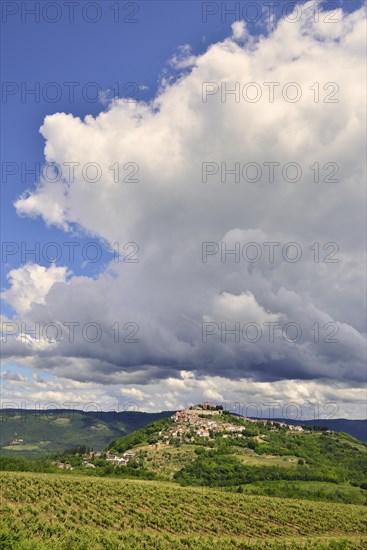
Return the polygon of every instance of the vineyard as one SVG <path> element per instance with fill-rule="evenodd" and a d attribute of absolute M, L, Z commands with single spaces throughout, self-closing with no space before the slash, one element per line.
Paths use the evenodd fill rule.
<path fill-rule="evenodd" d="M 177 550 L 184 549 L 278 549 L 325 548 L 342 549 L 367 548 L 367 539 L 362 537 L 366 530 L 365 507 L 361 506 L 255 496 L 204 488 L 182 487 L 164 482 L 89 478 L 85 477 L 13 472 L 2 472 L 1 476 L 2 494 L 0 547 L 5 550 L 16 549 L 120 549 L 128 550 L 145 549 Z"/>

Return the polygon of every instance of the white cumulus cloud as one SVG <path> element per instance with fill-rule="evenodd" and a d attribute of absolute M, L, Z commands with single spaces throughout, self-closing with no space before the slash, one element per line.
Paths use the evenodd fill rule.
<path fill-rule="evenodd" d="M 166 85 L 151 103 L 113 102 L 105 112 L 82 120 L 73 114 L 56 113 L 46 117 L 40 130 L 45 140 L 45 160 L 62 166 L 64 178 L 54 182 L 43 180 L 36 188 L 22 195 L 14 205 L 20 215 L 39 216 L 47 223 L 67 229 L 73 225 L 115 246 L 137 243 L 138 263 L 113 263 L 95 279 L 68 275 L 65 267 L 28 266 L 9 272 L 10 287 L 2 295 L 28 323 L 44 320 L 99 322 L 103 336 L 93 344 L 78 333 L 71 344 L 65 334 L 56 347 L 36 349 L 9 339 L 4 353 L 21 364 L 44 367 L 59 375 L 83 382 L 125 383 L 137 385 L 175 378 L 190 384 L 192 375 L 266 381 L 324 379 L 359 385 L 364 378 L 365 322 L 360 293 L 364 286 L 364 189 L 361 182 L 364 174 L 365 96 L 363 89 L 365 12 L 364 8 L 347 15 L 340 10 L 338 25 L 317 24 L 310 15 L 292 24 L 282 21 L 266 36 L 243 42 L 247 32 L 244 23 L 233 24 L 233 37 L 211 46 L 205 53 L 194 57 L 186 45 L 173 60 L 174 66 L 191 70 L 173 83 Z M 293 344 L 281 337 L 272 343 L 264 338 L 254 345 L 202 340 L 202 320 L 217 322 L 298 322 L 303 329 L 301 340 Z M 228 248 L 256 241 L 263 254 L 257 263 L 233 256 L 221 257 L 221 248 L 202 262 L 203 242 L 226 243 Z M 279 163 L 273 183 L 245 181 L 242 169 L 248 162 L 261 167 L 263 177 L 273 162 Z M 221 182 L 220 163 L 232 169 L 239 162 L 241 181 Z M 302 177 L 296 182 L 284 181 L 281 170 L 290 162 L 301 167 Z M 284 261 L 285 243 L 296 243 L 302 254 L 297 262 Z M 258 101 L 245 100 L 243 90 L 247 83 L 258 83 L 261 93 Z M 295 91 L 283 87 L 295 81 L 301 91 L 300 101 L 289 101 Z M 204 182 L 202 178 L 203 163 L 210 163 L 216 173 Z M 268 242 L 278 242 L 273 262 L 268 258 Z M 337 167 L 339 183 L 331 183 L 324 179 Z M 118 324 L 122 333 L 117 341 L 110 327 Z M 334 328 L 338 334 L 337 344 L 326 340 Z M 137 343 L 125 342 L 135 327 Z M 269 81 L 274 83 L 274 101 L 269 100 Z M 315 342 L 315 326 L 322 330 Z M 203 100 L 203 88 L 212 92 Z M 337 102 L 324 102 L 328 98 L 337 97 Z M 317 165 L 320 181 L 314 180 Z M 169 395 L 166 403 L 177 402 Z"/>

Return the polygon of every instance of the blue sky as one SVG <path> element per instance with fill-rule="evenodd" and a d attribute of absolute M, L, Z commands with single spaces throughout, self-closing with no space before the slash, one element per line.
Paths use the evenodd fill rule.
<path fill-rule="evenodd" d="M 45 138 L 38 132 L 46 116 L 58 113 L 68 113 L 83 120 L 88 115 L 95 116 L 107 109 L 107 102 L 102 100 L 87 100 L 86 93 L 95 94 L 95 85 L 89 85 L 88 90 L 82 93 L 83 86 L 96 82 L 98 89 L 105 92 L 111 87 L 119 90 L 119 96 L 124 97 L 130 90 L 138 101 L 148 101 L 156 97 L 162 78 L 174 78 L 183 75 L 168 62 L 175 55 L 180 55 L 180 46 L 189 45 L 194 56 L 203 57 L 209 46 L 219 44 L 232 34 L 232 25 L 238 16 L 225 12 L 238 6 L 240 19 L 245 10 L 248 17 L 247 28 L 254 37 L 267 32 L 264 22 L 252 23 L 248 20 L 255 16 L 254 5 L 265 4 L 260 2 L 219 2 L 181 1 L 153 1 L 127 2 L 108 0 L 94 3 L 100 11 L 100 19 L 94 23 L 86 21 L 81 12 L 90 2 L 79 0 L 79 5 L 75 7 L 75 22 L 68 21 L 68 12 L 66 8 L 60 12 L 60 20 L 52 23 L 41 14 L 39 22 L 35 21 L 33 16 L 22 12 L 25 8 L 29 9 L 35 4 L 39 4 L 41 11 L 50 2 L 2 2 L 2 79 L 3 83 L 1 108 L 2 114 L 2 180 L 1 221 L 3 245 L 2 254 L 1 289 L 6 289 L 10 286 L 7 277 L 9 271 L 23 266 L 29 260 L 49 268 L 51 262 L 41 254 L 35 261 L 32 255 L 21 257 L 22 246 L 32 249 L 38 242 L 42 253 L 49 242 L 56 243 L 63 256 L 57 261 L 57 266 L 66 266 L 74 276 L 85 275 L 90 280 L 96 280 L 96 285 L 91 292 L 91 304 L 99 287 L 103 287 L 101 293 L 108 292 L 98 280 L 98 275 L 104 272 L 113 256 L 103 241 L 98 241 L 99 237 L 107 239 L 110 235 L 92 215 L 89 227 L 96 228 L 95 234 L 86 234 L 85 228 L 76 227 L 72 218 L 68 220 L 74 232 L 67 232 L 52 225 L 48 226 L 42 218 L 18 216 L 13 203 L 26 191 L 35 189 L 33 174 L 22 175 L 22 165 L 27 171 L 44 162 L 44 154 Z M 223 283 L 220 269 L 215 269 L 218 280 L 213 286 L 213 294 L 205 305 L 209 311 L 213 303 L 221 307 L 227 306 L 214 296 L 215 292 L 223 291 L 227 296 L 248 297 L 246 307 L 255 308 L 257 313 L 274 311 L 274 315 L 287 310 L 287 305 L 292 300 L 288 297 L 284 298 L 284 309 L 282 304 L 275 305 L 283 287 L 300 299 L 310 300 L 310 311 L 312 304 L 320 305 L 321 319 L 335 319 L 349 328 L 351 333 L 355 330 L 362 337 L 361 324 L 362 317 L 354 304 L 359 304 L 354 292 L 358 287 L 358 276 L 361 272 L 356 269 L 356 285 L 353 278 L 355 266 L 352 249 L 346 256 L 350 266 L 340 279 L 331 273 L 324 271 L 321 279 L 318 271 L 312 272 L 317 266 L 308 266 L 303 270 L 283 273 L 280 265 L 279 279 L 268 283 L 278 287 L 271 302 L 258 281 L 253 281 L 251 269 L 245 275 L 233 272 Z M 98 393 L 106 402 L 109 396 L 116 398 L 115 380 L 117 380 L 115 370 L 123 369 L 119 361 L 120 355 L 125 355 L 123 350 L 100 372 L 91 360 L 91 365 L 82 367 L 80 378 L 74 379 L 68 365 L 54 374 L 52 365 L 44 370 L 42 357 L 33 369 L 29 369 L 27 362 L 7 363 L 6 367 L 9 372 L 16 371 L 30 382 L 34 374 L 40 372 L 44 380 L 51 381 L 57 387 L 57 376 L 70 381 L 70 392 L 74 391 L 72 384 L 79 380 L 83 383 L 91 382 L 109 386 L 105 393 Z M 303 219 L 302 207 L 297 211 L 298 197 L 296 197 L 294 210 L 287 211 L 278 217 L 276 209 L 267 213 L 268 229 L 271 236 L 279 229 L 292 241 L 297 231 L 302 235 L 302 225 L 304 221 L 304 233 L 308 240 L 304 246 L 306 250 L 308 245 L 320 237 L 317 233 L 319 226 L 322 237 L 323 224 L 325 220 L 325 240 L 336 240 L 332 232 L 337 226 L 336 222 L 326 224 L 326 216 L 332 216 L 327 220 L 336 219 L 331 207 L 326 213 L 312 214 L 310 223 L 305 211 Z M 159 272 L 160 265 L 165 265 L 164 246 L 157 253 L 157 263 L 147 270 L 147 279 L 142 279 L 147 288 L 145 297 L 135 296 L 133 288 L 128 287 L 127 296 L 131 295 L 131 304 L 137 304 L 137 311 L 156 327 L 161 322 L 163 328 L 160 334 L 167 330 L 176 328 L 169 315 L 163 320 L 160 301 L 155 301 L 155 294 L 158 288 L 158 298 L 166 299 L 165 292 L 171 280 L 177 280 L 177 273 L 167 274 L 166 286 L 164 280 L 160 289 Z M 197 285 L 197 295 L 187 297 L 186 302 L 193 306 L 193 311 L 182 313 L 186 305 L 183 293 L 175 288 L 169 289 L 166 307 L 169 312 L 169 299 L 173 298 L 171 315 L 178 314 L 183 318 L 198 318 L 208 312 L 196 308 L 196 296 L 201 296 L 201 275 L 198 270 Z M 152 358 L 152 363 L 158 370 L 157 378 L 166 379 L 163 365 L 173 363 L 179 365 L 181 351 L 175 356 L 176 351 L 181 348 L 174 349 L 171 357 L 167 358 L 164 352 L 158 360 L 154 355 L 161 344 L 152 347 L 144 356 L 143 362 Z M 160 225 L 161 219 L 170 212 L 169 200 L 172 198 L 172 208 L 177 208 L 175 197 L 168 197 L 167 204 L 167 211 L 163 211 L 166 202 L 162 201 L 162 214 L 155 214 L 154 207 L 150 213 L 150 203 L 145 205 L 150 223 L 161 237 L 167 233 Z M 259 221 L 248 211 L 244 226 L 240 226 L 241 216 L 237 216 L 237 225 L 231 225 L 230 219 L 224 232 L 241 228 L 245 231 L 267 231 L 259 213 Z M 322 3 L 322 9 L 330 10 L 342 5 L 344 12 L 352 13 L 364 3 L 360 0 L 337 0 Z M 276 376 L 281 381 L 284 372 L 284 395 L 288 394 L 288 383 L 294 368 L 294 356 L 288 355 Z M 102 256 L 96 261 L 88 261 L 81 252 L 92 241 L 99 244 Z M 179 319 L 177 333 L 173 329 L 170 342 L 176 343 L 176 337 L 182 346 L 191 341 L 192 334 L 185 332 L 186 328 L 182 329 Z M 285 0 L 277 0 L 275 8 L 275 12 L 278 18 L 287 9 L 291 8 L 298 2 Z M 278 369 L 277 356 L 274 363 L 267 364 L 258 377 L 261 382 L 267 381 L 267 373 L 269 379 L 273 380 L 272 368 Z M 340 240 L 345 239 L 346 243 L 353 243 L 355 232 L 351 226 L 340 226 Z M 139 400 L 145 391 L 137 383 L 133 388 L 129 382 L 123 396 L 137 396 Z M 309 372 L 306 368 L 300 374 L 300 379 L 309 379 L 313 384 L 313 377 L 318 378 L 319 374 L 312 365 Z M 327 355 L 327 369 L 338 371 L 334 363 L 334 356 L 329 347 L 326 354 L 323 350 L 320 357 Z M 196 219 L 188 217 L 188 227 L 182 227 L 182 239 L 190 234 L 191 226 L 194 237 Z M 2 313 L 10 318 L 16 313 L 10 301 L 2 303 Z M 354 203 L 349 205 L 349 194 L 345 199 L 346 208 L 351 208 L 351 214 L 345 217 L 353 220 L 359 216 Z M 117 277 L 120 281 L 115 294 L 124 295 L 125 274 L 120 272 Z M 78 358 L 97 360 L 92 349 L 80 351 Z M 344 153 L 348 156 L 344 164 L 349 167 L 355 148 L 348 144 Z M 74 260 L 70 262 L 67 245 L 79 243 Z M 279 53 L 279 64 L 284 63 L 292 80 L 293 67 Z M 271 142 L 264 138 L 264 160 L 271 155 Z M 180 405 L 170 394 L 166 401 L 166 408 L 174 408 Z M 35 86 L 39 88 L 40 93 L 37 99 L 31 94 L 21 95 L 27 90 Z M 191 266 L 192 258 L 182 255 L 182 271 Z M 145 235 L 148 246 L 152 244 L 149 240 L 149 229 L 145 234 L 145 228 L 136 226 L 137 234 Z M 153 399 L 149 402 L 148 396 L 144 402 L 146 408 L 160 408 L 159 400 L 152 405 Z M 68 82 L 78 83 L 74 89 L 74 98 L 70 101 Z M 192 377 L 183 373 L 182 377 L 193 392 Z M 150 268 L 156 277 L 152 290 L 149 289 L 150 275 Z M 344 381 L 345 373 L 343 364 L 340 375 L 335 373 L 335 379 Z M 216 394 L 214 382 L 206 394 L 206 398 Z M 96 305 L 96 311 L 102 316 L 105 308 L 103 303 Z M 237 371 L 228 383 L 229 392 L 235 393 L 231 384 L 238 374 Z M 55 101 L 50 101 L 55 90 L 61 91 L 61 96 Z M 142 154 L 149 158 L 150 148 L 144 145 Z M 17 249 L 13 252 L 7 247 L 9 253 L 6 258 L 4 246 L 9 247 L 14 245 Z M 341 296 L 334 300 L 333 295 L 333 284 Z M 297 47 L 291 41 L 283 40 L 287 48 Z M 195 357 L 193 363 L 207 360 L 204 352 L 203 357 Z M 284 221 L 289 218 L 293 225 L 289 230 Z M 194 115 L 201 116 L 204 112 L 202 105 Z M 273 277 L 266 267 L 261 275 Z M 205 214 L 200 213 L 203 217 L 202 227 L 198 226 L 198 231 L 205 227 Z M 119 22 L 114 22 L 116 12 L 117 6 L 119 10 Z M 176 307 L 174 301 L 178 295 L 182 301 Z M 265 18 L 269 11 L 262 5 L 262 12 Z M 77 295 L 70 298 L 78 308 Z M 318 150 L 316 144 L 314 154 L 323 154 L 324 150 Z M 237 282 L 236 276 L 242 276 L 243 286 Z M 92 6 L 88 14 L 91 19 L 95 13 Z M 129 17 L 137 20 L 131 23 L 122 20 Z M 119 227 L 115 227 L 113 234 L 120 236 Z M 231 155 L 231 151 L 223 147 L 223 154 Z M 158 391 L 153 382 L 151 396 Z M 184 286 L 186 278 L 182 277 L 182 282 L 178 277 L 178 283 Z M 219 131 L 225 132 L 227 127 L 218 125 Z M 116 313 L 112 320 L 105 321 L 111 324 L 118 318 Z M 166 130 L 175 135 L 175 126 Z M 209 13 L 204 21 L 203 12 L 206 8 Z M 325 383 L 323 391 L 327 394 L 329 384 Z M 56 14 L 50 7 L 49 19 Z M 210 144 L 210 129 L 205 136 Z M 8 173 L 14 166 L 17 171 L 15 174 Z M 348 357 L 348 353 L 342 350 L 341 357 Z M 53 253 L 51 246 L 47 251 L 51 258 Z M 293 130 L 286 130 L 291 132 L 290 144 L 294 137 Z M 191 102 L 190 91 L 184 91 Z M 311 122 L 317 129 L 317 118 Z M 333 124 L 332 116 L 325 124 Z M 167 242 L 167 250 L 171 250 L 171 243 Z M 97 370 L 96 377 L 89 372 Z M 236 117 L 231 122 L 235 128 Z M 293 314 L 291 306 L 287 315 Z M 307 58 L 307 52 L 302 52 L 303 57 Z M 336 112 L 334 120 L 338 120 L 338 112 Z M 53 144 L 54 135 L 48 141 Z M 315 225 L 314 233 L 309 227 Z M 346 121 L 351 111 L 347 110 Z M 111 213 L 114 199 L 111 198 Z M 216 216 L 221 226 L 221 217 Z M 193 364 L 188 364 L 187 371 L 191 368 Z M 106 368 L 106 379 L 102 372 Z M 87 388 L 86 393 L 95 391 Z M 170 347 L 164 343 L 161 348 Z M 245 122 L 248 114 L 243 114 Z M 297 132 L 301 132 L 301 127 L 297 127 Z M 154 142 L 154 132 L 150 139 Z M 220 53 L 217 61 L 221 63 Z M 296 216 L 300 210 L 301 218 Z M 214 359 L 211 366 L 216 367 Z M 106 130 L 107 139 L 111 138 Z M 316 48 L 319 44 L 311 43 Z M 288 106 L 291 113 L 293 106 Z M 213 128 L 209 122 L 208 129 Z M 152 311 L 147 310 L 151 304 Z M 184 364 L 182 372 L 186 373 Z M 216 129 L 216 121 L 212 125 Z M 203 398 L 201 393 L 197 399 Z M 147 128 L 148 136 L 151 129 Z M 152 173 L 153 181 L 156 174 Z M 122 209 L 127 205 L 123 202 Z M 212 221 L 207 219 L 209 226 Z M 305 120 L 305 126 L 310 121 Z M 60 125 L 60 135 L 63 130 Z M 326 195 L 328 201 L 331 195 Z M 172 225 L 173 233 L 176 227 Z M 191 271 L 186 276 L 191 277 Z M 178 216 L 179 224 L 182 219 Z M 190 209 L 188 200 L 188 213 Z M 325 374 L 320 374 L 321 379 Z M 324 51 L 326 57 L 327 48 Z M 314 207 L 312 196 L 311 202 Z"/>
<path fill-rule="evenodd" d="M 68 249 L 63 244 L 69 240 L 81 242 L 70 268 L 76 273 L 96 275 L 112 257 L 106 249 L 97 263 L 86 262 L 81 248 L 93 239 L 78 232 L 72 235 L 53 227 L 47 227 L 41 219 L 31 219 L 18 217 L 12 204 L 24 191 L 33 187 L 34 182 L 32 173 L 22 175 L 22 162 L 27 171 L 43 161 L 44 138 L 38 132 L 45 116 L 57 112 L 71 113 L 76 116 L 95 115 L 106 107 L 99 102 L 94 102 L 95 86 L 90 86 L 82 93 L 82 86 L 95 81 L 101 89 L 106 90 L 117 82 L 121 97 L 128 93 L 140 100 L 148 100 L 155 96 L 160 78 L 169 58 L 184 44 L 190 44 L 195 55 L 204 52 L 210 44 L 220 41 L 231 33 L 231 25 L 237 16 L 230 13 L 236 3 L 227 1 L 228 15 L 223 9 L 224 2 L 217 2 L 218 12 L 210 15 L 216 8 L 210 5 L 205 23 L 203 3 L 196 1 L 144 1 L 135 3 L 137 7 L 126 8 L 126 2 L 120 2 L 120 18 L 137 19 L 137 23 L 113 22 L 114 13 L 109 9 L 114 2 L 101 2 L 101 18 L 94 24 L 83 19 L 81 9 L 88 2 L 80 2 L 79 8 L 75 10 L 75 23 L 68 22 L 69 12 L 65 9 L 60 20 L 53 24 L 49 20 L 56 16 L 52 10 L 37 23 L 31 14 L 25 14 L 22 22 L 20 2 L 9 2 L 20 6 L 18 13 L 5 15 L 2 36 L 2 79 L 4 83 L 15 83 L 19 91 L 12 89 L 13 84 L 8 84 L 2 103 L 2 160 L 16 164 L 19 170 L 15 175 L 3 173 L 1 207 L 3 240 L 19 243 L 28 241 L 30 250 L 35 242 L 40 242 L 40 264 L 49 265 L 46 256 L 52 256 L 52 249 L 42 248 L 49 242 L 59 243 L 63 255 L 61 259 L 66 265 L 69 258 Z M 1 287 L 7 287 L 6 272 L 22 263 L 21 253 L 10 250 L 2 274 Z M 324 2 L 324 9 L 341 5 L 348 11 L 352 11 L 362 3 L 358 0 Z M 278 14 L 296 2 L 282 0 L 273 7 Z M 69 101 L 69 87 L 64 82 L 77 82 L 74 99 Z M 25 91 L 33 87 L 39 83 L 40 94 L 36 101 L 34 95 L 27 95 Z M 246 7 L 249 20 L 258 18 L 257 11 Z M 61 90 L 61 97 L 55 102 L 49 101 L 56 89 Z M 258 25 L 249 23 L 252 34 L 265 30 Z M 243 13 L 247 2 L 239 2 L 239 14 Z M 91 19 L 95 18 L 93 8 L 86 15 Z M 137 92 L 136 85 L 148 87 Z M 52 82 L 57 83 L 57 88 L 48 85 Z M 90 94 L 91 102 L 83 94 Z M 263 8 L 263 14 L 268 14 L 267 8 Z M 129 82 L 135 85 L 126 88 Z M 34 2 L 28 2 L 29 9 Z M 22 85 L 25 94 L 22 98 Z"/>

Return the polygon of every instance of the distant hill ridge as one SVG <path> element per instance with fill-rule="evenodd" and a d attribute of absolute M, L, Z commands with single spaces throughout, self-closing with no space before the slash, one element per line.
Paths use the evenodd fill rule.
<path fill-rule="evenodd" d="M 93 448 L 98 451 L 104 449 L 114 439 L 128 434 L 154 421 L 169 417 L 180 411 L 163 411 L 155 413 L 150 413 L 139 411 L 88 411 L 64 409 L 43 410 L 31 409 L 2 409 L 0 413 L 1 432 L 0 449 L 1 454 L 10 454 L 18 456 L 37 457 L 66 448 L 70 448 L 79 445 L 85 445 Z M 362 441 L 367 441 L 367 420 L 332 419 L 302 420 L 274 418 L 269 420 L 295 425 L 308 426 L 312 425 L 324 426 L 336 432 L 345 432 Z"/>
<path fill-rule="evenodd" d="M 321 419 L 315 420 L 282 420 L 277 418 L 273 420 L 282 421 L 288 424 L 292 424 L 310 426 L 324 426 L 331 430 L 338 432 L 342 432 L 347 433 L 358 439 L 362 441 L 367 442 L 367 420 L 338 419 L 331 419 L 325 420 Z"/>
<path fill-rule="evenodd" d="M 30 458 L 36 458 L 47 454 L 82 445 L 92 448 L 97 451 L 103 450 L 112 439 L 125 435 L 149 423 L 171 415 L 175 411 L 166 411 L 155 413 L 149 413 L 137 411 L 86 411 L 66 409 L 37 410 L 33 409 L 2 409 L 0 413 L 0 453 L 4 454 Z"/>

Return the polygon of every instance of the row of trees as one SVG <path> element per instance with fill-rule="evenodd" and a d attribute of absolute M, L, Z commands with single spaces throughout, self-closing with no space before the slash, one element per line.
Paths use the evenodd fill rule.
<path fill-rule="evenodd" d="M 178 480 L 183 485 L 227 486 L 233 486 L 252 483 L 260 481 L 289 480 L 320 481 L 335 482 L 339 481 L 334 473 L 329 473 L 317 468 L 310 468 L 299 463 L 297 467 L 289 468 L 274 466 L 255 466 L 242 464 L 236 457 L 230 454 L 217 451 L 199 451 L 196 460 L 192 463 L 188 465 L 174 475 L 174 479 Z"/>

